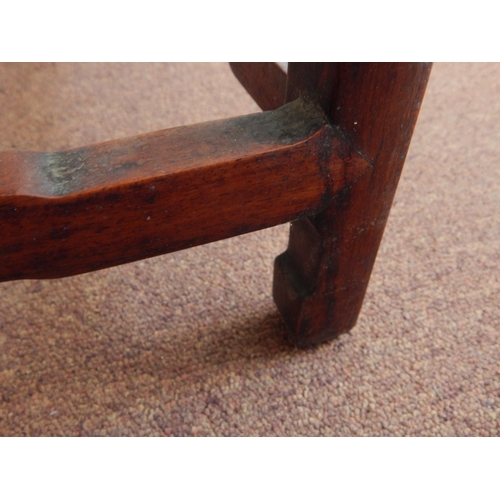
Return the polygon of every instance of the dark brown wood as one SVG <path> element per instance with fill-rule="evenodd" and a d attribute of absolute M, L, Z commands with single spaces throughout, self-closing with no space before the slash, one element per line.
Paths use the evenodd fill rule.
<path fill-rule="evenodd" d="M 235 76 L 260 107 L 264 111 L 277 109 L 285 104 L 285 96 L 287 77 L 287 73 L 279 64 L 266 62 L 252 63 L 236 63 L 232 62 L 230 66 Z"/>
<path fill-rule="evenodd" d="M 273 296 L 296 345 L 302 347 L 327 340 L 353 328 L 360 310 L 432 66 L 421 63 L 290 63 L 287 74 L 279 65 L 268 63 L 231 63 L 233 72 L 263 109 L 276 109 L 285 102 L 289 103 L 276 111 L 162 131 L 72 150 L 53 153 L 13 151 L 0 153 L 0 281 L 30 278 L 55 278 L 86 272 L 179 250 L 293 220 L 288 249 L 275 260 Z"/>
<path fill-rule="evenodd" d="M 327 209 L 319 214 L 292 223 L 288 250 L 276 259 L 273 290 L 274 299 L 296 345 L 302 347 L 331 339 L 355 325 L 363 300 L 424 94 L 431 68 L 431 64 L 417 63 L 288 63 L 287 101 L 302 97 L 323 107 L 336 131 L 371 165 L 357 180 L 329 197 Z"/>
<path fill-rule="evenodd" d="M 286 97 L 285 102 L 290 102 L 298 98 L 302 98 L 310 102 L 317 104 L 329 115 L 330 109 L 335 97 L 336 86 L 338 75 L 339 65 L 336 63 L 288 63 L 288 75 L 286 87 Z"/>
<path fill-rule="evenodd" d="M 366 160 L 352 151 L 336 134 L 319 108 L 300 99 L 275 111 L 166 130 L 62 152 L 50 153 L 13 151 L 0 153 L 0 281 L 30 278 L 56 278 L 95 270 L 186 248 L 260 229 L 317 213 L 325 209 L 333 194 L 356 182 L 369 166 Z"/>

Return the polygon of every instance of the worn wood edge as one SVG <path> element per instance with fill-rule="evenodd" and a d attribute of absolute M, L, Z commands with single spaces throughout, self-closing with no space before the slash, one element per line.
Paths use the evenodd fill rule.
<path fill-rule="evenodd" d="M 264 111 L 276 109 L 285 104 L 285 100 L 287 76 L 287 72 L 279 63 L 269 62 L 232 62 L 230 65 L 232 72 L 245 89 L 259 106 Z"/>
<path fill-rule="evenodd" d="M 44 198 L 65 197 L 104 188 L 108 189 L 128 183 L 156 177 L 252 157 L 295 144 L 306 139 L 328 122 L 320 110 L 301 100 L 297 100 L 275 111 L 247 115 L 186 126 L 172 128 L 126 138 L 108 141 L 70 150 L 50 152 L 21 151 L 17 150 L 0 152 L 0 197 L 19 195 Z"/>
<path fill-rule="evenodd" d="M 65 166 L 61 171 L 70 174 L 79 173 L 76 181 L 66 174 L 48 180 L 44 153 L 28 152 L 6 152 L 0 154 L 0 223 L 2 227 L 2 239 L 0 243 L 0 281 L 35 278 L 56 278 L 87 272 L 179 250 L 257 230 L 314 214 L 324 209 L 332 193 L 356 179 L 368 166 L 366 161 L 348 149 L 334 132 L 321 113 L 299 100 L 276 111 L 163 131 L 59 153 L 50 153 L 52 159 L 57 154 Z M 174 143 L 180 143 L 179 151 L 192 151 L 186 156 L 177 157 L 171 163 L 167 153 L 172 151 Z M 131 164 L 117 177 L 114 167 L 124 162 Z M 245 138 L 238 142 L 239 133 Z"/>

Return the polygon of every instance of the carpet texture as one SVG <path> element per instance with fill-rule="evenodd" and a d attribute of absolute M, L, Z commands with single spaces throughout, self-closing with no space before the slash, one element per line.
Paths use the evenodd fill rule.
<path fill-rule="evenodd" d="M 396 198 L 357 326 L 338 340 L 301 352 L 286 343 L 284 327 L 271 299 L 272 260 L 287 247 L 287 226 L 281 226 L 177 253 L 75 277 L 48 281 L 20 281 L 0 284 L 0 435 L 129 436 L 257 436 L 500 435 L 500 202 L 500 64 L 435 64 Z M 0 69 L 0 149 L 59 150 L 174 126 L 255 112 L 259 110 L 224 64 L 1 64 Z"/>

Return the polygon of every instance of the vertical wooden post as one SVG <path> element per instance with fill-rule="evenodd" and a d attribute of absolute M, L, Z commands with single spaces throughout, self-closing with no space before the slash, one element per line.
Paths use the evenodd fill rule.
<path fill-rule="evenodd" d="M 331 339 L 355 326 L 363 300 L 417 118 L 432 65 L 425 63 L 288 63 L 287 102 L 302 97 L 314 101 L 322 107 L 338 131 L 354 149 L 368 160 L 371 165 L 357 181 L 332 197 L 328 209 L 314 217 L 292 222 L 288 249 L 275 260 L 273 292 L 274 299 L 295 344 L 303 347 Z"/>

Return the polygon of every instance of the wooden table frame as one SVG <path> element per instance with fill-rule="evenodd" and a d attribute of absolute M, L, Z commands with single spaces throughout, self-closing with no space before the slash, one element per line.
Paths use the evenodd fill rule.
<path fill-rule="evenodd" d="M 230 63 L 234 74 L 265 112 L 161 131 L 60 152 L 7 151 L 0 153 L 0 280 L 59 278 L 109 267 L 187 248 L 291 221 L 289 247 L 275 262 L 273 296 L 295 344 L 302 347 L 328 340 L 352 328 L 358 317 L 432 66 L 425 63 L 289 63 L 287 72 L 276 63 Z"/>

